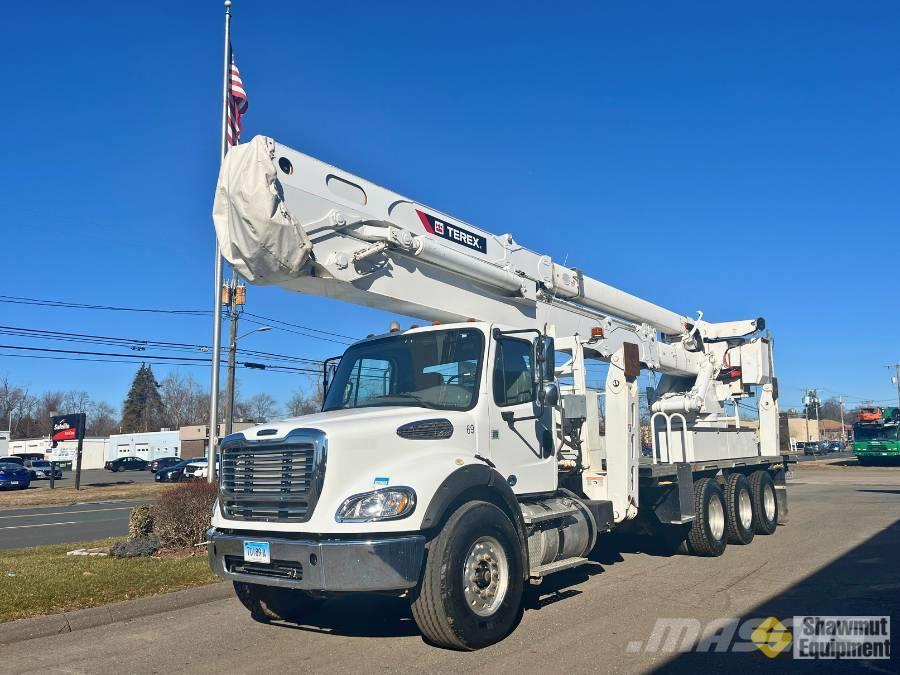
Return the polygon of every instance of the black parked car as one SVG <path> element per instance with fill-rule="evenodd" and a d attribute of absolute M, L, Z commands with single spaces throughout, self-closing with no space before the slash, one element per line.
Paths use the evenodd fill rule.
<path fill-rule="evenodd" d="M 183 479 L 184 471 L 187 465 L 198 460 L 198 458 L 180 460 L 177 464 L 160 469 L 155 474 L 155 482 L 178 482 Z"/>
<path fill-rule="evenodd" d="M 155 473 L 161 469 L 170 467 L 183 461 L 180 457 L 171 456 L 169 457 L 164 457 L 155 459 L 150 461 L 147 466 L 147 470 Z"/>
<path fill-rule="evenodd" d="M 106 462 L 104 468 L 113 472 L 133 470 L 145 470 L 148 464 L 148 462 L 137 457 L 121 457 L 114 460 Z"/>

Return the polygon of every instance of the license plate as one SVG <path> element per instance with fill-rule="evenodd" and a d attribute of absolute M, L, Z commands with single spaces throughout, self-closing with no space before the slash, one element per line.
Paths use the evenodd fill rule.
<path fill-rule="evenodd" d="M 10 481 L 9 485 L 19 485 L 19 481 Z"/>
<path fill-rule="evenodd" d="M 267 564 L 270 563 L 270 547 L 268 542 L 243 541 L 244 561 L 248 562 L 263 563 Z"/>

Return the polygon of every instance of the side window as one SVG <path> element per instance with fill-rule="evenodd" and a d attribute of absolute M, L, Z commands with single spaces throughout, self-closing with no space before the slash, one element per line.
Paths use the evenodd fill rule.
<path fill-rule="evenodd" d="M 502 338 L 498 341 L 493 372 L 493 390 L 495 403 L 499 406 L 507 406 L 531 402 L 534 398 L 534 381 L 532 343 L 524 340 L 509 338 Z"/>

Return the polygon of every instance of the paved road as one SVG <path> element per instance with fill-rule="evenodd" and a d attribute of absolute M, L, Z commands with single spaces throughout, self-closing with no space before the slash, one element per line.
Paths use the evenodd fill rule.
<path fill-rule="evenodd" d="M 133 482 L 138 483 L 153 482 L 154 476 L 150 471 L 122 471 L 114 473 L 103 469 L 82 470 L 81 487 L 92 485 L 114 485 L 118 483 L 126 483 Z M 56 486 L 67 487 L 75 485 L 75 471 L 64 470 L 62 479 L 54 481 Z M 49 480 L 36 480 L 31 482 L 30 489 L 49 489 Z"/>
<path fill-rule="evenodd" d="M 900 583 L 895 562 L 900 558 L 900 470 L 804 466 L 796 468 L 797 484 L 791 487 L 790 523 L 769 537 L 759 537 L 748 547 L 731 546 L 720 559 L 653 555 L 640 540 L 608 537 L 591 565 L 557 575 L 530 589 L 525 615 L 519 628 L 502 643 L 476 653 L 458 653 L 432 648 L 422 641 L 404 600 L 361 595 L 329 601 L 301 626 L 253 623 L 236 600 L 230 599 L 118 624 L 4 647 L 1 662 L 5 672 L 206 672 L 220 674 L 243 672 L 476 672 L 561 673 L 645 672 L 665 667 L 668 672 L 722 671 L 773 672 L 773 663 L 756 649 L 746 653 L 704 654 L 647 653 L 644 649 L 658 617 L 684 617 L 706 622 L 726 617 L 787 617 L 800 614 L 900 614 Z M 779 659 L 777 671 L 821 672 L 823 664 Z M 867 672 L 897 672 L 896 661 L 871 664 Z M 826 671 L 850 669 L 850 665 L 831 662 Z"/>
<path fill-rule="evenodd" d="M 111 501 L 60 506 L 30 507 L 0 510 L 0 549 L 4 549 L 96 539 L 127 534 L 129 509 L 143 501 Z"/>

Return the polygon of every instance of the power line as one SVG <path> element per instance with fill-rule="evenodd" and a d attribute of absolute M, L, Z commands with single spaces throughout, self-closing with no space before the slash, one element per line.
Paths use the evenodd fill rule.
<path fill-rule="evenodd" d="M 110 311 L 133 312 L 155 313 L 200 316 L 207 316 L 211 315 L 211 310 L 181 310 L 154 308 L 138 308 L 96 304 L 76 303 L 4 295 L 0 295 L 0 302 L 12 304 L 18 304 L 77 309 L 104 310 Z"/>
<path fill-rule="evenodd" d="M 95 335 L 0 325 L 0 335 L 57 341 L 104 345 L 108 346 L 127 347 L 135 351 L 142 351 L 149 346 L 155 349 L 167 349 L 175 351 L 194 351 L 209 352 L 210 348 L 206 345 L 146 339 Z M 239 352 L 247 355 L 291 362 L 306 363 L 318 366 L 322 364 L 322 360 L 294 356 L 263 351 L 238 349 Z"/>
<path fill-rule="evenodd" d="M 148 313 L 189 316 L 208 316 L 212 315 L 212 310 L 186 310 L 161 308 L 131 307 L 100 304 L 80 303 L 4 295 L 0 294 L 0 303 L 27 305 L 59 308 L 97 310 L 121 312 Z M 312 327 L 254 314 L 244 313 L 270 323 L 281 324 L 276 328 L 289 332 L 306 331 L 297 333 L 308 337 L 327 341 L 344 343 L 356 341 L 357 338 Z M 262 325 L 258 321 L 246 320 Z"/>
<path fill-rule="evenodd" d="M 102 357 L 110 357 L 121 363 L 134 363 L 136 359 L 145 362 L 157 362 L 161 365 L 211 365 L 211 358 L 172 356 L 153 354 L 127 354 L 33 347 L 0 344 L 0 349 L 8 349 L 55 354 Z M 250 362 L 242 362 L 237 365 L 247 368 L 265 370 L 272 370 L 278 372 L 292 372 L 318 375 L 319 369 L 295 367 L 281 364 L 262 364 L 246 365 Z M 37 358 L 52 358 L 42 354 L 40 355 L 31 355 Z M 13 354 L 0 354 L 0 356 L 26 356 Z"/>

